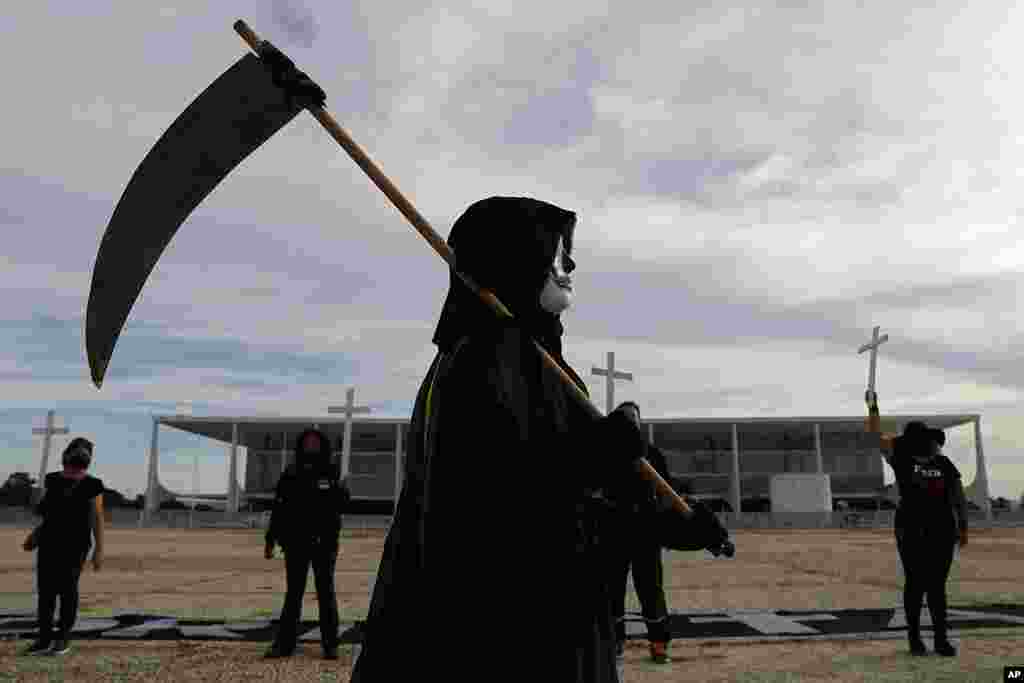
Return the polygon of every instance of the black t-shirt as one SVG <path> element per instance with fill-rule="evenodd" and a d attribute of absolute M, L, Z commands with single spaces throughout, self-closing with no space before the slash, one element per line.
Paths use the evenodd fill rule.
<path fill-rule="evenodd" d="M 900 500 L 897 516 L 897 525 L 913 524 L 944 525 L 955 522 L 953 499 L 954 487 L 958 486 L 961 475 L 955 465 L 944 455 L 938 455 L 923 464 L 913 457 L 912 445 L 902 441 L 900 436 L 895 441 L 890 463 L 898 485 Z"/>
<path fill-rule="evenodd" d="M 45 546 L 49 549 L 56 549 L 54 544 L 59 544 L 64 549 L 76 552 L 90 547 L 94 512 L 94 498 L 103 493 L 104 487 L 101 479 L 88 475 L 79 481 L 66 477 L 61 472 L 52 472 L 45 477 L 45 493 L 36 511 L 43 516 L 43 529 L 41 530 L 40 547 Z"/>

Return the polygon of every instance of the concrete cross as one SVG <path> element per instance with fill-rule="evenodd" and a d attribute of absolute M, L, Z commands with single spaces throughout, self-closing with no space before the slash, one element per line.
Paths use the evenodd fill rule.
<path fill-rule="evenodd" d="M 352 420 L 354 414 L 370 412 L 370 408 L 366 406 L 354 406 L 354 388 L 349 388 L 346 393 L 346 406 L 334 406 L 328 407 L 328 413 L 332 414 L 337 413 L 345 413 L 345 420 L 341 467 L 341 475 L 343 478 L 349 475 L 351 448 Z"/>
<path fill-rule="evenodd" d="M 48 467 L 48 462 L 52 446 L 52 435 L 69 434 L 68 427 L 63 427 L 59 428 L 55 427 L 55 411 L 50 409 L 47 413 L 47 418 L 46 427 L 42 428 L 34 428 L 31 433 L 45 436 L 44 440 L 41 467 L 37 486 L 42 489 Z"/>
<path fill-rule="evenodd" d="M 873 395 L 875 391 L 876 368 L 877 360 L 877 352 L 880 345 L 889 339 L 888 335 L 886 334 L 879 337 L 879 326 L 874 326 L 873 332 L 872 341 L 864 345 L 858 350 L 858 354 L 870 350 L 869 378 L 868 379 L 868 389 Z"/>
<path fill-rule="evenodd" d="M 607 408 L 606 413 L 611 413 L 614 408 L 614 380 L 620 379 L 632 381 L 633 377 L 631 373 L 619 372 L 615 370 L 614 361 L 614 352 L 607 352 L 607 369 L 592 367 L 592 374 L 606 377 L 606 396 Z"/>

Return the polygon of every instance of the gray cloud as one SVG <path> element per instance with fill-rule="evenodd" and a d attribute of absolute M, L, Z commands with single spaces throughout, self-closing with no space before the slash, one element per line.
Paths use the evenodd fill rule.
<path fill-rule="evenodd" d="M 294 0 L 272 0 L 273 10 L 276 26 L 282 30 L 293 40 L 308 48 L 312 46 L 319 32 L 319 27 L 311 11 L 301 3 Z"/>
<path fill-rule="evenodd" d="M 636 390 L 665 414 L 801 409 L 804 403 L 839 414 L 862 389 L 856 349 L 878 323 L 892 336 L 882 351 L 886 369 L 899 367 L 904 402 L 923 401 L 957 412 L 995 409 L 1013 400 L 932 396 L 937 385 L 972 382 L 1019 392 L 1021 253 L 1015 228 L 1024 209 L 1015 187 L 1023 111 L 1014 94 L 1020 18 L 1000 3 L 934 7 L 731 3 L 542 4 L 545 21 L 528 5 L 334 3 L 273 0 L 244 17 L 328 91 L 328 108 L 442 234 L 469 202 L 489 194 L 529 194 L 579 210 L 577 305 L 565 318 L 573 343 L 598 357 L 597 344 L 631 348 L 661 368 L 663 387 L 650 378 Z M 172 410 L 154 399 L 164 386 L 207 399 L 211 411 L 318 401 L 351 380 L 405 411 L 433 351 L 428 341 L 449 281 L 445 265 L 310 116 L 304 114 L 240 166 L 181 228 L 139 299 L 110 367 L 123 411 Z M 10 73 L 9 89 L 36 92 L 34 108 L 9 111 L 0 181 L 0 221 L 5 237 L 0 273 L 6 308 L 0 315 L 0 379 L 74 397 L 86 381 L 80 326 L 97 246 L 115 204 L 137 164 L 189 101 L 246 50 L 230 30 L 234 9 L 211 6 L 170 17 L 143 3 L 98 13 L 27 4 L 19 5 L 0 57 L 14 64 L 46 35 L 70 52 Z M 766 347 L 802 349 L 803 359 L 778 362 Z M 116 429 L 141 431 L 144 450 L 146 419 Z M 21 398 L 43 405 L 43 391 Z M 224 391 L 205 395 L 207 382 Z"/>

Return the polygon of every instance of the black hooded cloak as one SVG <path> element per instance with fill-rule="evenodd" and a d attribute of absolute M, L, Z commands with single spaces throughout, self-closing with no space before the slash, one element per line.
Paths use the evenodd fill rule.
<path fill-rule="evenodd" d="M 531 339 L 537 339 L 585 392 L 585 384 L 561 356 L 562 323 L 539 307 L 538 299 L 562 236 L 564 253 L 571 251 L 575 213 L 532 199 L 495 197 L 472 204 L 454 225 L 448 240 L 461 270 L 498 297 L 516 318 L 502 321 L 454 276 L 433 340 L 439 350 L 418 393 L 411 422 L 404 481 L 395 518 L 387 538 L 363 631 L 363 647 L 350 680 L 354 683 L 382 683 L 410 679 L 457 681 L 527 680 L 531 677 L 563 683 L 610 683 L 617 680 L 613 633 L 597 533 L 602 507 L 593 492 L 615 479 L 637 475 L 630 465 L 645 453 L 640 431 L 619 412 L 597 421 L 576 403 L 555 373 L 545 367 Z"/>

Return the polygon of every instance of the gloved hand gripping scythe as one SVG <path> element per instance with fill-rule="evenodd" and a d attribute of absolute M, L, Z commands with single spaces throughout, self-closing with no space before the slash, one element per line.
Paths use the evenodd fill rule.
<path fill-rule="evenodd" d="M 261 39 L 240 19 L 233 28 L 259 56 L 247 54 L 200 94 L 165 133 L 141 163 L 121 197 L 102 240 L 95 265 L 85 324 L 86 349 L 93 381 L 100 388 L 115 345 L 129 313 L 153 267 L 183 221 L 233 168 L 305 108 L 310 112 L 473 292 L 499 316 L 514 317 L 490 291 L 479 288 L 471 279 L 457 270 L 454 253 L 424 218 L 324 108 L 326 93 L 275 46 Z M 638 460 L 637 471 L 686 518 L 692 515 L 691 509 L 645 459 Z M 560 376 L 575 398 L 596 419 L 603 415 L 537 341 L 533 342 L 545 365 Z"/>

